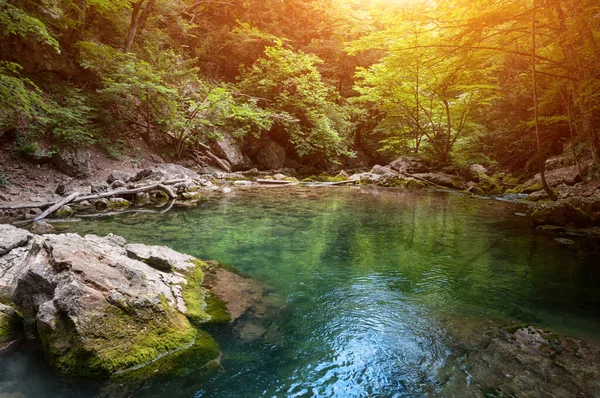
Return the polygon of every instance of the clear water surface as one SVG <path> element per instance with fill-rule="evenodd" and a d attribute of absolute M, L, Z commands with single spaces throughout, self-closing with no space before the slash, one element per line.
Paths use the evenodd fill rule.
<path fill-rule="evenodd" d="M 485 321 L 501 325 L 516 322 L 532 323 L 592 341 L 600 341 L 600 271 L 597 252 L 583 239 L 570 246 L 559 245 L 553 238 L 533 232 L 527 219 L 514 213 L 523 211 L 518 205 L 470 198 L 443 192 L 413 192 L 359 188 L 319 188 L 291 189 L 275 188 L 267 190 L 244 190 L 206 200 L 194 209 L 175 209 L 163 215 L 130 214 L 60 225 L 58 230 L 103 235 L 112 232 L 134 242 L 164 245 L 202 258 L 218 260 L 271 287 L 270 294 L 277 304 L 260 322 L 258 338 L 240 338 L 243 322 L 210 330 L 222 348 L 222 372 L 208 376 L 191 373 L 174 383 L 150 384 L 137 396 L 204 397 L 412 397 L 435 394 L 444 382 L 436 376 L 453 355 L 446 318 L 462 324 Z M 0 396 L 85 397 L 98 393 L 96 386 L 60 378 L 44 365 L 39 351 L 21 349 L 0 358 Z"/>

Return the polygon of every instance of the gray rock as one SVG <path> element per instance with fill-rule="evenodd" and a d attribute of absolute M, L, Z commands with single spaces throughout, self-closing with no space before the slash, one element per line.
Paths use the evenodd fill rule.
<path fill-rule="evenodd" d="M 380 180 L 381 176 L 382 175 L 371 173 L 357 173 L 349 177 L 349 180 L 370 183 L 374 183 Z"/>
<path fill-rule="evenodd" d="M 189 180 L 191 181 L 187 181 L 175 184 L 174 187 L 178 195 L 186 192 L 193 192 L 198 190 L 198 187 L 193 181 Z"/>
<path fill-rule="evenodd" d="M 192 170 L 177 164 L 170 164 L 166 163 L 164 164 L 159 164 L 141 171 L 136 174 L 130 181 L 160 181 L 178 179 L 195 179 L 200 178 L 198 174 Z"/>
<path fill-rule="evenodd" d="M 276 180 L 285 180 L 286 178 L 286 176 L 284 174 L 278 173 L 273 176 L 273 178 Z"/>
<path fill-rule="evenodd" d="M 163 272 L 180 271 L 186 271 L 193 265 L 192 262 L 195 258 L 186 254 L 182 254 L 164 246 L 149 246 L 141 244 L 131 244 L 124 246 L 128 256 L 133 259 L 142 261 L 150 266 Z"/>
<path fill-rule="evenodd" d="M 116 210 L 120 210 L 127 209 L 131 204 L 132 203 L 127 200 L 122 198 L 110 198 L 108 201 L 108 209 Z"/>
<path fill-rule="evenodd" d="M 285 163 L 286 157 L 285 149 L 275 142 L 271 140 L 264 140 L 261 145 L 257 152 L 255 159 L 258 164 L 265 170 L 274 170 L 283 168 Z"/>
<path fill-rule="evenodd" d="M 72 216 L 75 212 L 73 208 L 68 205 L 64 205 L 55 212 L 54 215 L 60 218 L 68 218 Z"/>
<path fill-rule="evenodd" d="M 469 170 L 470 170 L 471 177 L 477 180 L 481 177 L 483 176 L 484 177 L 488 175 L 488 170 L 483 166 L 479 164 L 474 164 L 472 165 L 471 165 Z"/>
<path fill-rule="evenodd" d="M 6 225 L 2 224 L 4 225 L 0 225 L 0 256 L 5 254 L 16 248 L 24 246 L 29 242 L 33 235 L 26 230 L 20 229 L 10 225 Z"/>
<path fill-rule="evenodd" d="M 99 183 L 93 183 L 90 185 L 91 193 L 93 194 L 97 194 L 110 191 L 111 186 L 106 183 L 101 182 Z"/>
<path fill-rule="evenodd" d="M 78 147 L 76 148 L 68 148 L 62 149 L 52 157 L 51 161 L 58 170 L 72 177 L 83 179 L 92 177 L 90 158 L 90 152 L 84 148 Z"/>
<path fill-rule="evenodd" d="M 437 172 L 439 173 L 418 173 L 414 174 L 414 177 L 424 180 L 439 186 L 456 189 L 463 189 L 465 186 L 463 182 L 459 179 L 450 175 L 443 173 Z"/>
<path fill-rule="evenodd" d="M 232 137 L 227 134 L 225 134 L 222 139 L 217 141 L 213 143 L 212 148 L 215 154 L 221 158 L 227 161 L 230 166 L 232 171 L 236 171 L 241 170 L 246 168 L 250 165 L 247 160 L 243 155 L 239 145 L 234 141 Z"/>
<path fill-rule="evenodd" d="M 396 171 L 394 170 L 392 170 L 392 168 L 388 166 L 384 166 L 376 165 L 371 169 L 371 173 L 376 174 L 384 175 L 385 174 L 392 173 L 396 173 Z"/>
<path fill-rule="evenodd" d="M 94 203 L 95 208 L 98 210 L 105 210 L 108 208 L 109 204 L 109 203 L 108 199 L 104 198 L 103 198 L 96 200 Z"/>
<path fill-rule="evenodd" d="M 115 180 L 111 185 L 111 189 L 115 190 L 119 188 L 126 188 L 128 184 L 123 181 L 119 180 Z"/>
<path fill-rule="evenodd" d="M 133 174 L 132 174 L 117 170 L 113 170 L 108 177 L 106 181 L 108 184 L 112 184 L 115 181 L 119 180 L 124 182 L 128 182 L 133 176 Z"/>
<path fill-rule="evenodd" d="M 43 234 L 48 233 L 54 230 L 54 227 L 50 224 L 42 220 L 43 221 L 38 221 L 33 223 L 31 227 L 31 231 L 34 233 L 39 234 Z"/>
<path fill-rule="evenodd" d="M 396 171 L 404 174 L 425 173 L 431 170 L 431 168 L 423 162 L 418 159 L 409 157 L 400 157 L 388 165 L 390 168 Z"/>
<path fill-rule="evenodd" d="M 62 196 L 72 191 L 72 180 L 66 180 L 59 183 L 55 190 L 55 193 Z"/>

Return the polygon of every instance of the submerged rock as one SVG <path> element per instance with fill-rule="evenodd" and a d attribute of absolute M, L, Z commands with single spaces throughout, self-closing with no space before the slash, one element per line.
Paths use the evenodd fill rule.
<path fill-rule="evenodd" d="M 50 235 L 35 235 L 15 227 L 0 225 L 0 300 L 13 302 L 16 309 L 27 318 L 33 320 L 48 359 L 61 373 L 83 376 L 106 376 L 142 366 L 173 352 L 204 343 L 213 358 L 219 353 L 215 343 L 209 335 L 197 340 L 198 332 L 194 324 L 232 319 L 224 302 L 203 285 L 205 262 L 162 246 L 126 245 L 125 239 L 111 234 L 103 238 L 93 235 L 81 236 L 74 234 Z M 248 305 L 243 298 L 251 289 L 245 283 L 245 278 L 229 276 L 245 288 L 233 289 L 239 297 L 228 297 L 233 301 L 240 300 L 243 312 Z M 211 286 L 220 292 L 222 290 L 212 281 Z M 225 275 L 232 273 L 222 270 Z"/>
<path fill-rule="evenodd" d="M 0 352 L 10 344 L 15 338 L 17 336 L 20 323 L 20 320 L 15 310 L 11 307 L 0 303 Z"/>

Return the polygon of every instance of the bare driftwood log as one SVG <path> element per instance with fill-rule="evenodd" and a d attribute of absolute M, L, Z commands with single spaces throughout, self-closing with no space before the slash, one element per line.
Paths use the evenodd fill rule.
<path fill-rule="evenodd" d="M 353 184 L 357 182 L 356 180 L 344 180 L 346 181 L 330 182 L 329 182 L 324 185 L 338 185 Z"/>
<path fill-rule="evenodd" d="M 34 218 L 33 222 L 35 222 L 39 221 L 43 219 L 57 210 L 63 206 L 75 200 L 80 194 L 79 192 L 76 192 L 58 202 L 52 206 L 36 217 Z"/>
<path fill-rule="evenodd" d="M 262 184 L 284 185 L 289 185 L 295 183 L 291 181 L 280 180 L 276 180 L 260 179 L 256 179 L 256 182 Z"/>
<path fill-rule="evenodd" d="M 79 202 L 87 200 L 92 200 L 114 196 L 119 196 L 128 195 L 155 190 L 160 190 L 164 191 L 171 200 L 176 199 L 176 195 L 170 188 L 165 185 L 158 183 L 160 184 L 155 184 L 132 189 L 124 190 L 111 191 L 99 194 L 93 195 L 82 196 L 77 198 L 74 202 Z"/>

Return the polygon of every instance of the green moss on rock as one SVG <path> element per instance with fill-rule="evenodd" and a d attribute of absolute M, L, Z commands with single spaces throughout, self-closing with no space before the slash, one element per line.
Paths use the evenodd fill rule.
<path fill-rule="evenodd" d="M 204 378 L 211 375 L 221 368 L 218 359 L 220 352 L 220 348 L 213 338 L 206 332 L 199 330 L 193 345 L 188 348 L 164 357 L 142 368 L 130 370 L 112 377 L 108 385 L 104 387 L 101 396 L 107 397 L 116 396 L 131 396 L 150 383 L 160 384 L 166 390 L 177 391 L 180 396 L 183 392 L 192 397 L 197 391 L 197 384 L 188 382 L 192 379 Z"/>
<path fill-rule="evenodd" d="M 219 298 L 211 292 L 209 291 L 205 299 L 206 304 L 205 312 L 210 315 L 210 324 L 225 324 L 231 322 L 232 319 L 230 314 L 227 309 L 227 303 Z"/>
<path fill-rule="evenodd" d="M 85 323 L 85 329 L 80 325 L 76 334 L 72 324 L 78 321 L 64 317 L 54 324 L 52 333 L 42 327 L 37 328 L 50 362 L 62 373 L 75 376 L 103 377 L 146 364 L 165 354 L 188 347 L 194 342 L 197 331 L 183 315 L 175 311 L 163 300 L 160 305 L 162 310 L 147 313 L 123 310 L 111 305 L 98 312 L 92 313 Z"/>
<path fill-rule="evenodd" d="M 187 313 L 186 315 L 191 322 L 195 324 L 201 324 L 209 321 L 211 317 L 206 311 L 206 303 L 205 298 L 207 294 L 207 290 L 201 286 L 204 279 L 204 274 L 202 269 L 208 265 L 200 260 L 194 260 L 193 262 L 195 266 L 188 269 L 185 275 L 187 282 L 183 287 L 182 292 L 182 296 L 187 309 Z"/>
<path fill-rule="evenodd" d="M 74 213 L 74 211 L 70 206 L 66 205 L 60 208 L 55 212 L 55 216 L 59 217 L 60 218 L 67 218 L 71 217 Z"/>
<path fill-rule="evenodd" d="M 125 199 L 121 198 L 110 198 L 108 202 L 108 209 L 115 210 L 123 210 L 128 208 L 131 204 L 131 202 Z"/>

